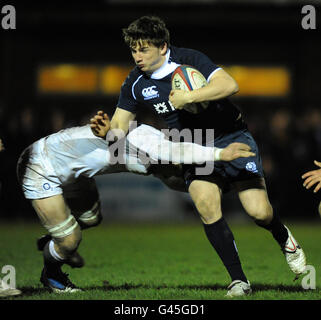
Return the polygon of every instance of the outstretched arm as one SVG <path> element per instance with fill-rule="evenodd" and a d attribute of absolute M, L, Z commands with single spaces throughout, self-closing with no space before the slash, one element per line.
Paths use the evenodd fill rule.
<path fill-rule="evenodd" d="M 248 145 L 236 142 L 229 145 L 223 149 L 203 146 L 188 142 L 184 142 L 178 143 L 167 140 L 164 133 L 152 127 L 146 125 L 142 125 L 129 133 L 127 138 L 131 145 L 131 149 L 134 148 L 148 154 L 151 159 L 167 162 L 188 164 L 197 163 L 203 163 L 207 161 L 221 160 L 222 161 L 231 161 L 241 157 L 246 157 L 255 156 Z"/>
<path fill-rule="evenodd" d="M 167 140 L 163 140 L 158 147 L 158 155 L 159 159 L 176 163 L 192 164 L 193 163 L 203 163 L 207 161 L 231 161 L 243 157 L 248 157 L 255 156 L 255 153 L 251 152 L 251 147 L 245 144 L 236 142 L 229 144 L 226 148 L 206 147 L 197 144 L 189 143 L 174 143 Z"/>
<path fill-rule="evenodd" d="M 177 143 L 165 139 L 162 133 L 154 128 L 146 126 L 145 125 L 142 132 L 140 127 L 132 131 L 127 138 L 132 145 L 138 149 L 148 154 L 152 158 L 156 160 L 161 160 L 176 163 L 183 163 L 187 164 L 198 163 L 202 163 L 208 161 L 231 161 L 238 158 L 255 156 L 255 153 L 251 152 L 251 147 L 245 144 L 237 142 L 229 144 L 226 148 L 222 148 L 205 147 L 197 144 L 185 142 Z M 110 122 L 107 114 L 102 111 L 98 111 L 96 115 L 91 120 L 91 128 L 94 134 L 99 137 L 105 138 L 110 128 Z M 143 130 L 146 128 L 152 128 L 148 131 Z"/>
<path fill-rule="evenodd" d="M 313 192 L 315 193 L 319 191 L 321 187 L 321 169 L 316 169 L 318 170 L 313 170 L 305 173 L 305 174 L 302 175 L 302 179 L 305 179 L 303 185 L 306 189 L 310 189 L 312 186 L 316 185 Z M 317 167 L 321 168 L 321 162 L 319 162 L 315 160 L 314 163 Z"/>

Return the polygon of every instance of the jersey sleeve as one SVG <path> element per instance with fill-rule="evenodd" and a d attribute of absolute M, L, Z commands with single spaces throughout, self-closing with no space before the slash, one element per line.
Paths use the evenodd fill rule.
<path fill-rule="evenodd" d="M 133 91 L 134 82 L 132 79 L 131 73 L 123 83 L 121 88 L 120 93 L 117 104 L 117 107 L 128 111 L 136 114 L 137 106 L 137 102 L 135 98 L 132 89 Z"/>
<path fill-rule="evenodd" d="M 221 69 L 221 68 L 214 63 L 208 56 L 201 52 L 193 49 L 183 49 L 187 51 L 184 55 L 185 58 L 183 62 L 185 64 L 191 65 L 192 66 L 198 70 L 203 74 L 208 82 L 215 71 Z"/>
<path fill-rule="evenodd" d="M 215 152 L 215 148 L 211 147 L 207 147 L 187 142 L 173 142 L 166 139 L 164 133 L 150 126 L 142 124 L 127 135 L 127 140 L 129 143 L 131 152 L 136 152 L 138 150 L 148 155 L 151 160 L 162 161 L 165 163 L 171 162 L 176 163 L 186 164 L 203 163 L 209 161 L 214 161 Z"/>

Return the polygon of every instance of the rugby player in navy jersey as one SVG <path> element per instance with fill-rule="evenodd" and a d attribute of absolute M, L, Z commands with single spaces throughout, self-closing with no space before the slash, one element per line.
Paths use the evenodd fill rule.
<path fill-rule="evenodd" d="M 245 210 L 254 220 L 256 224 L 270 231 L 280 246 L 292 271 L 297 275 L 302 274 L 305 269 L 306 261 L 304 253 L 288 229 L 274 212 L 268 198 L 260 156 L 255 142 L 248 130 L 240 111 L 228 98 L 238 91 L 238 86 L 234 79 L 221 68 L 214 64 L 208 56 L 196 50 L 176 47 L 170 44 L 170 36 L 165 24 L 159 17 L 151 16 L 144 16 L 131 23 L 128 28 L 122 30 L 125 42 L 129 47 L 136 66 L 130 73 L 122 86 L 116 110 L 111 122 L 111 129 L 115 131 L 116 139 L 120 128 L 126 135 L 130 123 L 143 106 L 151 109 L 167 123 L 168 128 L 181 130 L 186 129 L 215 129 L 215 141 L 206 141 L 207 145 L 213 144 L 217 147 L 221 148 L 232 142 L 242 142 L 248 144 L 257 156 L 235 160 L 229 163 L 220 161 L 215 162 L 214 172 L 209 175 L 197 175 L 197 165 L 184 166 L 184 177 L 187 189 L 200 215 L 208 239 L 220 257 L 228 272 L 232 281 L 228 288 L 227 296 L 231 297 L 245 295 L 251 292 L 250 284 L 243 271 L 233 235 L 222 215 L 221 208 L 221 198 L 223 193 L 234 187 Z M 182 64 L 190 65 L 200 71 L 207 78 L 208 85 L 202 88 L 190 92 L 171 89 L 171 76 L 175 69 Z M 188 103 L 195 103 L 209 101 L 209 106 L 201 112 L 197 114 L 190 113 L 183 109 L 184 105 Z"/>

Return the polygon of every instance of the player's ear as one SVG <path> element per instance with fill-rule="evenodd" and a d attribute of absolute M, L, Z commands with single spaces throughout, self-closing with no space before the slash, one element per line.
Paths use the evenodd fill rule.
<path fill-rule="evenodd" d="M 166 55 L 167 49 L 168 49 L 168 45 L 167 42 L 163 42 L 165 43 L 160 47 L 161 52 L 160 50 L 161 55 Z"/>

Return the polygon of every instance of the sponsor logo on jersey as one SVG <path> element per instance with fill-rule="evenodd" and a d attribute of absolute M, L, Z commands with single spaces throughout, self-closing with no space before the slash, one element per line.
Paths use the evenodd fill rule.
<path fill-rule="evenodd" d="M 256 163 L 252 161 L 253 162 L 248 162 L 245 167 L 246 170 L 251 172 L 256 173 L 258 172 L 257 168 Z"/>
<path fill-rule="evenodd" d="M 155 109 L 158 114 L 160 114 L 164 113 L 169 112 L 168 108 L 166 104 L 166 102 L 160 102 L 162 103 L 154 104 Z"/>
<path fill-rule="evenodd" d="M 144 100 L 148 100 L 159 97 L 159 95 L 158 91 L 155 90 L 156 86 L 150 86 L 152 87 L 144 88 L 142 91 L 142 95 L 144 96 Z"/>

